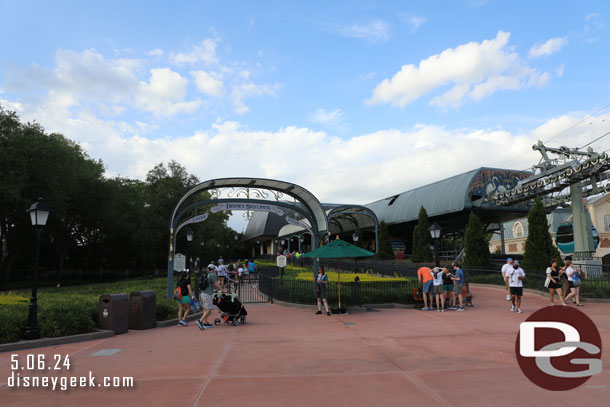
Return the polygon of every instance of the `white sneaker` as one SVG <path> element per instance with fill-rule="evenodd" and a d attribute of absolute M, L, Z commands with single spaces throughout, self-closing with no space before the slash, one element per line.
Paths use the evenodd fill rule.
<path fill-rule="evenodd" d="M 515 305 L 512 305 L 510 311 L 513 312 L 515 311 Z"/>
<path fill-rule="evenodd" d="M 511 296 L 509 295 L 507 295 L 506 298 L 507 301 L 510 301 L 511 300 Z"/>
<path fill-rule="evenodd" d="M 517 313 L 522 313 L 522 310 L 518 309 L 517 308 Z"/>
<path fill-rule="evenodd" d="M 567 304 L 566 303 L 562 301 L 562 306 L 567 306 Z"/>

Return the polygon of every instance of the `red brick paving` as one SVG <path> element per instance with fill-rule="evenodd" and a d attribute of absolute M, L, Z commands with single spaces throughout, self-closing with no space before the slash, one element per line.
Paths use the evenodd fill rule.
<path fill-rule="evenodd" d="M 603 352 L 604 372 L 575 390 L 559 393 L 550 392 L 533 385 L 519 370 L 514 353 L 514 345 L 520 322 L 547 303 L 542 297 L 526 294 L 523 301 L 524 314 L 511 313 L 502 289 L 472 286 L 475 307 L 461 313 L 449 311 L 442 313 L 415 310 L 387 309 L 344 316 L 315 315 L 312 311 L 286 308 L 275 305 L 250 305 L 247 324 L 239 327 L 221 326 L 201 332 L 195 325 L 136 331 L 102 340 L 0 354 L 0 405 L 5 406 L 132 406 L 171 406 L 180 405 L 217 406 L 223 403 L 238 406 L 455 406 L 539 406 L 543 404 L 582 406 L 608 406 L 610 398 L 610 357 L 607 349 L 610 343 L 610 304 L 587 304 L 583 309 L 599 327 L 605 347 Z M 133 376 L 136 384 L 132 389 L 72 389 L 66 392 L 43 389 L 12 389 L 7 386 L 7 378 L 10 374 L 10 354 L 18 354 L 22 362 L 31 353 L 44 354 L 51 361 L 53 354 L 70 355 L 72 366 L 68 375 L 87 375 L 90 370 L 98 379 L 104 376 Z M 102 349 L 122 349 L 114 356 L 94 357 L 89 355 Z"/>

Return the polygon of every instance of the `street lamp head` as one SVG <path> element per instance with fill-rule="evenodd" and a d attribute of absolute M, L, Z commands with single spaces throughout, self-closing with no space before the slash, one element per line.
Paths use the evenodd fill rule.
<path fill-rule="evenodd" d="M 44 200 L 43 198 L 39 198 L 36 202 L 32 204 L 28 211 L 29 212 L 32 225 L 37 227 L 41 227 L 46 225 L 50 211 L 50 208 Z"/>
<path fill-rule="evenodd" d="M 354 242 L 358 242 L 359 238 L 358 234 L 355 231 L 352 236 Z"/>
<path fill-rule="evenodd" d="M 431 237 L 434 239 L 436 239 L 440 238 L 441 233 L 442 229 L 440 225 L 436 222 L 434 222 L 430 227 L 429 229 Z"/>
<path fill-rule="evenodd" d="M 193 234 L 194 234 L 193 230 L 189 228 L 188 230 L 187 228 L 186 235 L 187 241 L 190 242 L 193 240 Z"/>

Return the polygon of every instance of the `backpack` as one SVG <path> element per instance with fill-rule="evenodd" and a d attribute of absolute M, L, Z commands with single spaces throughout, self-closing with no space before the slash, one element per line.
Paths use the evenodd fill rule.
<path fill-rule="evenodd" d="M 208 275 L 208 273 L 201 271 L 196 276 L 198 286 L 200 291 L 202 291 L 208 288 L 209 284 Z"/>
<path fill-rule="evenodd" d="M 181 291 L 181 289 L 179 285 L 173 292 L 173 299 L 177 300 L 181 300 L 182 296 Z"/>

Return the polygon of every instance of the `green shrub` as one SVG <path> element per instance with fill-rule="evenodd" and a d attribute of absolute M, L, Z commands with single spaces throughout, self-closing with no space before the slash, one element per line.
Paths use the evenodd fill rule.
<path fill-rule="evenodd" d="M 28 311 L 29 307 L 28 304 L 13 304 L 11 305 L 2 305 L 0 308 L 0 343 L 16 342 L 22 338 L 23 332 L 27 325 Z"/>
<path fill-rule="evenodd" d="M 156 317 L 157 321 L 162 321 L 177 318 L 177 314 L 178 308 L 176 301 L 172 300 L 168 300 L 164 298 L 160 298 L 157 295 L 156 304 Z"/>
<path fill-rule="evenodd" d="M 98 301 L 95 297 L 84 295 L 73 294 L 64 296 L 44 296 L 39 298 L 38 305 L 38 320 L 41 336 L 46 337 L 54 337 L 72 335 L 90 332 L 95 330 L 97 326 L 98 305 Z"/>

